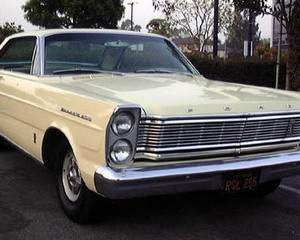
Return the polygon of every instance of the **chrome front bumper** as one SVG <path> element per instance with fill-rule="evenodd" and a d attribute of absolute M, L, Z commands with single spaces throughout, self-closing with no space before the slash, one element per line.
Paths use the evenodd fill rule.
<path fill-rule="evenodd" d="M 247 157 L 238 157 L 230 160 L 226 160 L 203 162 L 196 162 L 169 165 L 153 166 L 129 168 L 118 170 L 107 167 L 99 167 L 94 176 L 95 185 L 98 192 L 104 196 L 113 199 L 118 199 L 156 195 L 162 195 L 166 194 L 208 190 L 221 190 L 224 179 L 224 174 L 237 171 L 256 169 L 260 169 L 260 183 L 295 175 L 300 174 L 300 151 L 293 152 L 281 153 L 276 154 Z"/>

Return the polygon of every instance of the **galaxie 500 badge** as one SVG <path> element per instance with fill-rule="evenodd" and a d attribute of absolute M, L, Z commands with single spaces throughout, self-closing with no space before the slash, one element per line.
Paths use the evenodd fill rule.
<path fill-rule="evenodd" d="M 61 112 L 63 112 L 79 118 L 92 122 L 92 118 L 88 116 L 72 111 L 64 108 L 61 108 Z"/>

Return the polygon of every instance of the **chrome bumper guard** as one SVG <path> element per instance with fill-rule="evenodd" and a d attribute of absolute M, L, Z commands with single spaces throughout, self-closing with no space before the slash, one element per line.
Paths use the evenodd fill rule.
<path fill-rule="evenodd" d="M 139 167 L 120 169 L 116 170 L 109 167 L 99 167 L 94 176 L 95 185 L 98 192 L 104 196 L 113 199 L 119 199 L 157 195 L 188 192 L 194 191 L 217 190 L 223 189 L 222 188 L 224 174 L 235 171 L 239 171 L 255 169 L 260 169 L 260 183 L 295 175 L 300 174 L 300 151 L 290 152 L 259 156 L 245 157 L 238 157 L 233 159 L 227 160 L 200 162 L 194 162 L 178 164 L 155 166 Z"/>

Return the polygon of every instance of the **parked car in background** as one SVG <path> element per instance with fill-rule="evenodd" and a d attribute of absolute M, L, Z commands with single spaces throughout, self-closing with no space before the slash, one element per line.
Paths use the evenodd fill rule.
<path fill-rule="evenodd" d="M 300 173 L 300 93 L 207 80 L 203 78 L 173 43 L 162 36 L 123 31 L 78 29 L 38 31 L 16 34 L 6 39 L 0 46 L 0 135 L 57 173 L 57 193 L 62 208 L 68 217 L 79 223 L 89 218 L 89 207 L 95 193 L 105 198 L 116 199 L 206 190 L 220 190 L 230 193 L 248 191 L 263 195 L 275 190 L 282 178 Z"/>

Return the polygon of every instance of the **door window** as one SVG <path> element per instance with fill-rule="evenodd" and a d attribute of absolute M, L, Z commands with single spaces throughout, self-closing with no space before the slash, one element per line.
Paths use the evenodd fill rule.
<path fill-rule="evenodd" d="M 1 51 L 0 54 L 0 69 L 4 69 L 7 70 L 20 72 L 27 73 L 29 74 L 31 70 L 32 61 L 36 44 L 36 38 L 34 37 L 22 37 L 24 38 L 20 38 L 12 39 L 8 42 L 7 43 Z"/>

